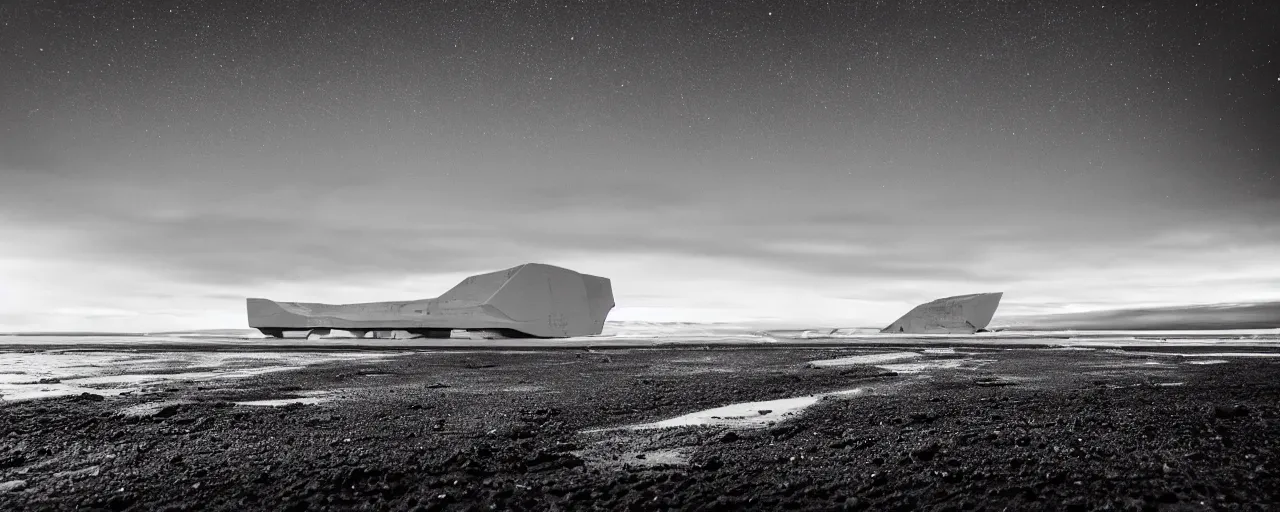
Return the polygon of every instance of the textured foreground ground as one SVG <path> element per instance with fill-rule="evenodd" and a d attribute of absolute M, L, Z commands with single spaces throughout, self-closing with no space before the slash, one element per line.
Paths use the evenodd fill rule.
<path fill-rule="evenodd" d="M 784 347 L 418 353 L 379 363 L 353 361 L 238 381 L 179 385 L 118 397 L 67 397 L 0 404 L 0 510 L 362 510 L 751 509 L 958 510 L 973 509 L 1267 510 L 1280 505 L 1280 358 L 1230 358 L 1221 364 L 1191 364 L 1204 358 L 1083 350 L 961 348 L 908 361 L 954 366 L 894 374 L 870 365 L 812 367 L 805 362 L 861 354 L 876 350 Z M 656 421 L 737 402 L 780 399 L 857 388 L 861 393 L 825 400 L 772 424 L 584 432 Z M 280 407 L 233 405 L 238 401 L 299 396 L 313 390 L 331 390 L 326 403 Z"/>

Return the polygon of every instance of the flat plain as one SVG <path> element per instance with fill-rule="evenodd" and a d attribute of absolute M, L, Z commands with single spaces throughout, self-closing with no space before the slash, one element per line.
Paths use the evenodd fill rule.
<path fill-rule="evenodd" d="M 1098 348 L 919 342 L 912 344 L 666 345 L 662 346 L 397 349 L 387 352 L 330 347 L 304 364 L 260 372 L 261 359 L 207 348 L 183 367 L 159 371 L 198 377 L 132 382 L 128 392 L 117 388 L 127 377 L 80 382 L 74 395 L 0 401 L 0 510 L 669 510 L 1093 510 L 1269 510 L 1280 502 L 1280 359 L 1265 345 Z M 160 358 L 174 347 L 156 346 L 128 351 L 129 357 Z M 33 357 L 46 349 L 10 347 L 1 357 Z M 203 378 L 229 369 L 243 372 L 235 378 Z"/>

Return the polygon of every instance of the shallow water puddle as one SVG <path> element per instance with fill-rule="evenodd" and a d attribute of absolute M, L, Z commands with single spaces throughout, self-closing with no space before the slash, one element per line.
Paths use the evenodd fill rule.
<path fill-rule="evenodd" d="M 188 400 L 166 400 L 135 405 L 125 408 L 120 411 L 122 415 L 134 417 L 152 416 L 164 408 L 170 406 L 177 406 L 191 404 L 196 402 Z"/>
<path fill-rule="evenodd" d="M 1124 351 L 1123 354 L 1131 354 L 1147 356 L 1181 357 L 1192 358 L 1208 357 L 1215 358 L 1231 358 L 1235 357 L 1254 358 L 1280 358 L 1280 353 L 1248 352 L 1229 352 L 1207 353 L 1172 353 L 1150 352 Z"/>
<path fill-rule="evenodd" d="M 734 373 L 740 370 L 732 367 L 710 366 L 702 364 L 654 364 L 643 374 L 656 376 L 675 375 L 721 374 L 726 373 Z"/>
<path fill-rule="evenodd" d="M 259 368 L 230 370 L 221 370 L 202 372 L 191 372 L 160 374 L 129 374 L 82 378 L 64 380 L 65 383 L 84 385 L 100 385 L 139 384 L 169 381 L 192 381 L 201 380 L 245 378 L 274 372 L 300 369 L 302 366 L 272 366 Z"/>
<path fill-rule="evenodd" d="M 115 396 L 135 392 L 139 388 L 125 388 L 103 389 L 84 387 L 58 383 L 56 384 L 25 384 L 20 387 L 0 387 L 0 401 L 15 401 L 57 397 L 89 393 L 107 396 Z"/>
<path fill-rule="evenodd" d="M 7 371 L 0 375 L 0 400 L 13 401 L 90 393 L 111 396 L 133 392 L 145 386 L 177 381 L 198 381 L 247 378 L 269 373 L 299 369 L 307 366 L 338 361 L 362 360 L 367 361 L 385 360 L 404 353 L 391 352 L 350 354 L 342 353 L 300 352 L 225 353 L 215 352 L 166 352 L 142 354 L 120 351 L 46 351 L 33 353 L 0 353 L 0 366 Z"/>
<path fill-rule="evenodd" d="M 918 373 L 932 370 L 947 369 L 974 369 L 988 363 L 995 362 L 995 360 L 983 359 L 945 359 L 920 362 L 877 365 L 875 367 L 901 374 Z"/>
<path fill-rule="evenodd" d="M 1151 360 L 1144 361 L 1125 361 L 1085 365 L 1091 368 L 1151 368 L 1155 367 L 1164 368 L 1172 368 L 1174 364 L 1166 362 Z"/>
<path fill-rule="evenodd" d="M 274 372 L 298 369 L 302 366 L 285 366 L 203 372 L 193 372 L 158 374 L 128 374 L 66 379 L 59 381 L 55 379 L 44 383 L 31 381 L 4 383 L 0 386 L 0 399 L 11 401 L 54 397 L 89 393 L 108 396 L 113 396 L 135 392 L 145 386 L 178 381 L 197 381 L 245 378 Z"/>
<path fill-rule="evenodd" d="M 500 389 L 500 391 L 504 392 L 523 393 L 530 393 L 542 391 L 544 388 L 540 386 L 530 385 L 516 385 Z"/>
<path fill-rule="evenodd" d="M 246 401 L 234 402 L 235 404 L 243 406 L 257 406 L 276 407 L 296 404 L 313 405 L 325 402 L 329 400 L 328 398 L 318 397 L 303 397 L 301 398 L 269 399 L 263 400 Z"/>
<path fill-rule="evenodd" d="M 628 443 L 621 445 L 610 443 L 603 445 L 597 442 L 597 445 L 569 452 L 581 458 L 590 466 L 611 469 L 620 469 L 628 467 L 679 466 L 689 464 L 689 448 L 645 448 Z"/>
<path fill-rule="evenodd" d="M 832 367 L 852 365 L 871 365 L 911 359 L 921 357 L 921 353 L 911 352 L 894 352 L 890 353 L 871 354 L 845 357 L 832 359 L 811 361 L 808 364 L 814 367 Z"/>
<path fill-rule="evenodd" d="M 825 398 L 849 396 L 866 392 L 861 388 L 791 398 L 753 402 L 737 403 L 696 412 L 657 422 L 613 428 L 589 430 L 584 432 L 596 432 L 621 429 L 634 430 L 641 430 L 688 426 L 724 426 L 748 428 L 756 428 L 765 426 L 772 422 L 780 421 L 801 411 Z"/>
<path fill-rule="evenodd" d="M 634 466 L 684 465 L 688 463 L 688 455 L 684 450 L 676 449 L 661 449 L 657 450 L 638 452 L 624 452 L 617 463 Z"/>

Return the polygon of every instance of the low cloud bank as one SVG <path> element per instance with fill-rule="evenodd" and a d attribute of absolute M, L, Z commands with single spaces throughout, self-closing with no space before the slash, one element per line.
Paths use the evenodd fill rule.
<path fill-rule="evenodd" d="M 1063 314 L 1008 317 L 992 325 L 992 329 L 1043 331 L 1068 330 L 1207 330 L 1280 328 L 1280 302 L 1262 302 L 1264 303 L 1199 305 L 1170 307 L 1121 309 Z"/>

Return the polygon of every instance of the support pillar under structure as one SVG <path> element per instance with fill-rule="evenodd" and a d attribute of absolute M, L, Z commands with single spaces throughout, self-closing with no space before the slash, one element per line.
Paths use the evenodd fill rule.
<path fill-rule="evenodd" d="M 407 331 L 413 334 L 421 336 L 425 338 L 442 339 L 450 338 L 451 334 L 451 329 L 408 329 Z"/>

